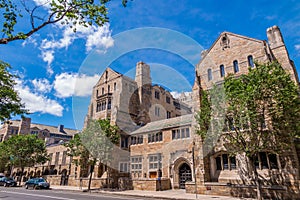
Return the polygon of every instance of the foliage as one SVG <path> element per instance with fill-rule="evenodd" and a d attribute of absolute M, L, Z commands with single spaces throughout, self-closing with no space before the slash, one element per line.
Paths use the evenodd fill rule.
<path fill-rule="evenodd" d="M 214 102 L 204 99 L 198 115 L 204 119 L 197 120 L 201 128 L 197 131 L 203 138 L 207 138 L 212 132 L 219 135 L 225 143 L 225 146 L 229 153 L 236 154 L 243 154 L 248 158 L 247 162 L 250 164 L 254 179 L 257 185 L 257 192 L 258 198 L 261 198 L 260 193 L 260 183 L 258 180 L 258 175 L 254 163 L 259 153 L 263 151 L 276 154 L 290 149 L 291 144 L 296 137 L 299 137 L 300 131 L 300 108 L 299 87 L 291 80 L 290 76 L 281 66 L 277 61 L 272 63 L 262 64 L 256 63 L 255 69 L 249 68 L 249 73 L 238 77 L 231 75 L 225 78 L 224 87 L 225 94 L 224 98 L 216 98 Z M 214 131 L 207 131 L 207 124 L 211 124 L 209 129 Z M 217 92 L 208 91 L 209 95 Z M 221 130 L 217 125 L 223 124 Z"/>
<path fill-rule="evenodd" d="M 207 137 L 207 133 L 209 129 L 211 120 L 211 103 L 209 99 L 209 92 L 204 90 L 201 90 L 200 97 L 200 109 L 198 113 L 196 113 L 195 117 L 196 119 L 198 128 L 196 129 L 196 133 L 201 136 L 201 137 L 203 140 Z"/>
<path fill-rule="evenodd" d="M 97 3 L 93 0 L 50 0 L 40 1 L 40 5 L 35 4 L 33 1 L 21 0 L 15 2 L 11 0 L 0 0 L 0 12 L 3 16 L 1 32 L 4 34 L 0 40 L 0 44 L 6 44 L 11 41 L 18 40 L 23 40 L 44 27 L 50 24 L 54 24 L 59 22 L 63 25 L 70 25 L 76 33 L 75 25 L 79 24 L 85 27 L 95 25 L 101 26 L 108 21 L 106 4 L 111 0 L 99 0 Z M 16 28 L 20 19 L 27 16 L 30 22 L 29 29 L 21 31 L 16 31 Z M 123 7 L 127 5 L 128 0 L 122 0 Z"/>
<path fill-rule="evenodd" d="M 9 163 L 9 158 L 10 160 L 9 156 L 6 152 L 5 147 L 3 143 L 0 143 L 0 173 L 2 173 L 6 170 L 8 166 L 7 166 Z"/>
<path fill-rule="evenodd" d="M 299 117 L 300 119 L 300 108 L 299 89 L 284 70 L 278 62 L 264 64 L 256 64 L 256 69 L 251 69 L 247 75 L 243 75 L 238 79 L 231 76 L 227 77 L 224 84 L 226 96 L 226 101 L 228 105 L 226 118 L 227 124 L 232 131 L 227 132 L 226 137 L 235 152 L 239 153 L 244 152 L 249 157 L 257 156 L 259 152 L 267 150 L 274 153 L 278 153 L 283 150 L 288 149 L 295 136 L 299 136 L 300 126 Z"/>
<path fill-rule="evenodd" d="M 18 77 L 17 76 L 12 74 L 7 70 L 10 69 L 10 65 L 2 61 L 0 61 L 0 121 L 4 121 L 11 118 L 11 116 L 15 115 L 24 114 L 28 112 L 24 109 L 24 105 L 21 102 L 21 100 L 18 95 L 14 88 L 15 84 L 17 83 L 13 80 Z"/>
<path fill-rule="evenodd" d="M 105 119 L 98 120 L 91 120 L 86 128 L 79 134 L 75 135 L 73 139 L 64 145 L 68 148 L 68 155 L 73 157 L 73 161 L 76 165 L 80 165 L 81 168 L 85 169 L 89 166 L 91 167 L 90 172 L 89 191 L 91 180 L 91 175 L 95 166 L 97 162 L 108 164 L 112 159 L 112 154 L 114 145 L 118 143 L 120 138 L 119 131 L 118 127 L 110 124 L 110 121 Z"/>
<path fill-rule="evenodd" d="M 45 163 L 48 159 L 48 157 L 46 149 L 45 142 L 37 137 L 36 135 L 16 135 L 11 137 L 3 142 L 3 149 L 9 157 L 9 165 L 11 165 L 15 167 L 19 167 L 23 168 L 29 166 L 33 166 L 36 164 L 41 164 Z"/>

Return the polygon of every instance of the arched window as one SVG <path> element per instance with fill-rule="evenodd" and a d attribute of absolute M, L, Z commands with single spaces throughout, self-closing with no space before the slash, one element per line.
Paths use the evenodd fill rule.
<path fill-rule="evenodd" d="M 110 85 L 108 85 L 108 93 L 110 93 Z"/>
<path fill-rule="evenodd" d="M 220 76 L 223 77 L 225 76 L 225 70 L 224 65 L 220 65 Z"/>
<path fill-rule="evenodd" d="M 250 55 L 248 57 L 248 67 L 249 65 L 252 69 L 254 66 L 253 57 L 254 56 Z"/>
<path fill-rule="evenodd" d="M 239 71 L 238 61 L 236 60 L 234 61 L 233 62 L 234 73 L 240 72 Z"/>
<path fill-rule="evenodd" d="M 212 80 L 212 70 L 210 69 L 207 70 L 208 77 L 208 81 Z"/>

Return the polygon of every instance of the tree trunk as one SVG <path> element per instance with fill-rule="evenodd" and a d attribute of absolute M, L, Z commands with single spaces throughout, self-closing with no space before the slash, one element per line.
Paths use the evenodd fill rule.
<path fill-rule="evenodd" d="M 91 187 L 92 175 L 94 171 L 94 166 L 95 166 L 94 162 L 91 166 L 90 170 L 90 174 L 88 186 L 88 191 L 90 191 Z"/>
<path fill-rule="evenodd" d="M 255 157 L 250 157 L 249 160 L 250 160 L 250 164 L 252 167 L 253 172 L 254 176 L 254 180 L 256 185 L 257 193 L 257 199 L 259 200 L 263 200 L 261 193 L 262 193 L 261 188 L 261 183 L 260 183 L 258 174 L 255 164 Z"/>
<path fill-rule="evenodd" d="M 24 172 L 24 167 L 21 167 L 21 173 L 20 177 L 19 186 L 21 186 L 23 174 Z"/>

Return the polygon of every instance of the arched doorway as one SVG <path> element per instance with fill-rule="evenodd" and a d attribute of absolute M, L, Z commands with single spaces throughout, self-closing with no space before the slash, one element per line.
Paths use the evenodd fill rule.
<path fill-rule="evenodd" d="M 60 185 L 68 185 L 68 178 L 67 171 L 65 168 L 63 171 L 62 169 L 61 176 L 61 180 Z"/>
<path fill-rule="evenodd" d="M 185 183 L 189 181 L 192 181 L 192 172 L 190 167 L 187 163 L 183 163 L 179 168 L 179 188 L 181 189 L 185 189 Z"/>

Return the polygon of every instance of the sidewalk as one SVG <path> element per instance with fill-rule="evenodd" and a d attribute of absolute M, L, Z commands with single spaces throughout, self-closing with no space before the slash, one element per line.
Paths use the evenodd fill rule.
<path fill-rule="evenodd" d="M 184 200 L 193 200 L 197 199 L 195 194 L 186 193 L 185 190 L 175 190 L 155 191 L 147 191 L 143 190 L 143 191 L 136 190 L 116 191 L 111 191 L 94 188 L 92 188 L 91 192 L 96 193 L 103 193 L 112 195 L 125 196 L 145 197 L 159 199 L 163 199 Z M 214 199 L 223 200 L 237 200 L 241 198 L 237 198 L 225 196 L 207 195 L 202 195 L 198 194 L 197 197 L 202 200 L 210 200 Z M 79 191 L 83 191 L 87 190 L 86 186 L 81 189 L 78 188 L 80 187 L 70 186 L 61 186 L 53 185 L 52 184 L 51 189 L 56 190 L 60 190 Z"/>

